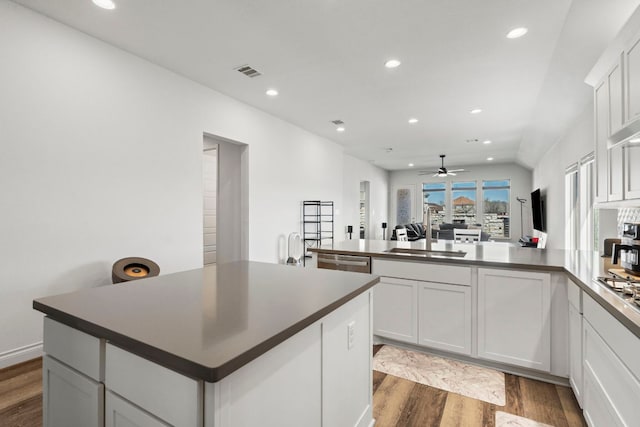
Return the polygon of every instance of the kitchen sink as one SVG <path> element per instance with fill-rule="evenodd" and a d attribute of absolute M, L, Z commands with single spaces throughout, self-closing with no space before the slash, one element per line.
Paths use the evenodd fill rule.
<path fill-rule="evenodd" d="M 400 254 L 414 255 L 446 257 L 464 257 L 467 253 L 463 251 L 453 251 L 433 250 L 421 249 L 405 248 L 401 248 L 397 247 L 384 251 L 389 253 Z"/>

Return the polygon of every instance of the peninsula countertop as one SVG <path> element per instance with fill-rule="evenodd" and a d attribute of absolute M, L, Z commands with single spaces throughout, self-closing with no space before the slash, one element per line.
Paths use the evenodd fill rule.
<path fill-rule="evenodd" d="M 370 288 L 380 280 L 369 274 L 298 268 L 274 264 L 241 261 L 120 284 L 99 287 L 34 300 L 33 307 L 57 321 L 97 337 L 102 338 L 123 349 L 191 377 L 209 382 L 216 382 L 248 363 Z"/>
<path fill-rule="evenodd" d="M 549 249 L 525 248 L 504 242 L 457 243 L 445 239 L 433 243 L 431 249 L 437 251 L 461 251 L 467 253 L 462 257 L 441 255 L 431 256 L 418 254 L 390 253 L 389 250 L 394 248 L 417 249 L 426 249 L 426 240 L 408 242 L 358 239 L 336 243 L 333 248 L 309 248 L 312 252 L 367 256 L 374 258 L 391 259 L 403 261 L 441 263 L 496 268 L 507 268 L 563 272 L 584 291 L 631 331 L 640 338 L 640 309 L 618 297 L 614 291 L 595 281 L 598 276 L 606 275 L 609 268 L 616 267 L 610 263 L 608 258 L 603 258 L 596 252 Z"/>

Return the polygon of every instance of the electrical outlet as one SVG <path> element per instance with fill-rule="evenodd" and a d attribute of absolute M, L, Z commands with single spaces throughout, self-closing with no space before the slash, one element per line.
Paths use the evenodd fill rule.
<path fill-rule="evenodd" d="M 354 344 L 355 334 L 355 321 L 351 321 L 347 326 L 348 338 L 348 350 L 351 350 Z"/>

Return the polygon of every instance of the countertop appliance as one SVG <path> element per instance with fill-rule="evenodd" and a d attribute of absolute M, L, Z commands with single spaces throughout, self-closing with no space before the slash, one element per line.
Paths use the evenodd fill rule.
<path fill-rule="evenodd" d="M 346 255 L 336 254 L 318 253 L 317 260 L 317 267 L 326 269 L 348 271 L 366 273 L 371 273 L 371 261 L 370 257 L 364 256 Z"/>
<path fill-rule="evenodd" d="M 630 275 L 623 269 L 609 269 L 608 272 L 611 276 L 601 276 L 597 278 L 597 281 L 615 292 L 620 298 L 624 300 L 632 307 L 640 311 L 640 276 Z"/>
<path fill-rule="evenodd" d="M 632 274 L 640 275 L 640 259 L 639 255 L 640 251 L 640 223 L 623 223 L 623 231 L 620 244 L 614 244 L 612 252 L 612 263 L 617 264 L 619 259 L 621 266 L 627 273 Z"/>

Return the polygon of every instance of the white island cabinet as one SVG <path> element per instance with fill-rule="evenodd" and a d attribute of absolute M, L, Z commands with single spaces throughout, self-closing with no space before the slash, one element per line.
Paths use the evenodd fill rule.
<path fill-rule="evenodd" d="M 236 427 L 261 425 L 296 426 L 340 426 L 369 427 L 372 423 L 371 388 L 371 292 L 367 291 L 219 381 L 213 383 L 191 378 L 112 345 L 49 318 L 45 318 L 45 342 L 60 342 L 62 336 L 72 358 L 56 351 L 45 356 L 44 368 L 45 427 L 87 426 L 129 427 L 174 426 Z M 93 363 L 97 368 L 97 378 L 91 378 L 78 370 Z M 99 382 L 100 372 L 104 372 L 104 382 Z M 86 345 L 95 346 L 87 352 Z"/>
<path fill-rule="evenodd" d="M 372 288 L 379 279 L 369 274 L 322 270 L 293 269 L 277 265 L 242 261 L 142 280 L 136 283 L 104 287 L 34 300 L 34 308 L 44 312 L 43 414 L 45 427 L 250 427 L 257 426 L 300 427 L 372 427 Z"/>

